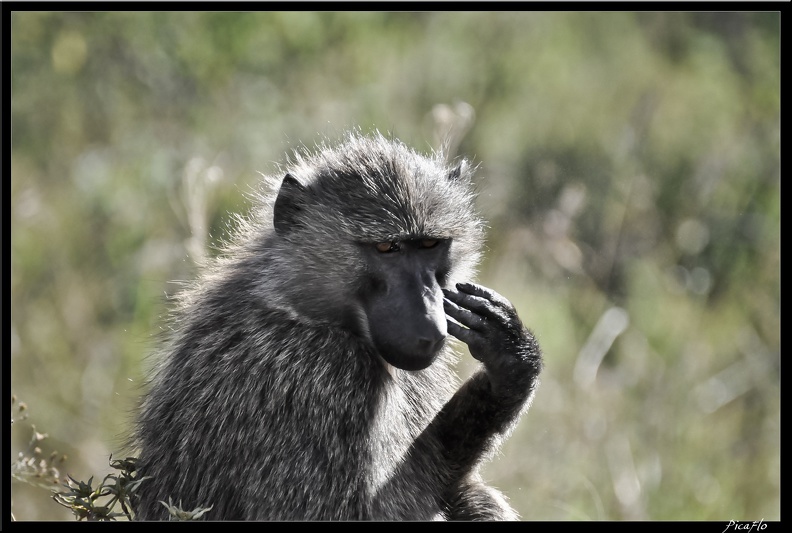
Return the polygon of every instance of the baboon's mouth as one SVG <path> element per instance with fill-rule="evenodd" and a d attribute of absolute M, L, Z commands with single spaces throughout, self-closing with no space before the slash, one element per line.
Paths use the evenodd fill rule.
<path fill-rule="evenodd" d="M 423 351 L 403 352 L 387 350 L 380 352 L 381 357 L 389 364 L 399 369 L 409 371 L 419 371 L 428 368 L 437 358 L 446 342 L 442 338 L 441 341 Z"/>

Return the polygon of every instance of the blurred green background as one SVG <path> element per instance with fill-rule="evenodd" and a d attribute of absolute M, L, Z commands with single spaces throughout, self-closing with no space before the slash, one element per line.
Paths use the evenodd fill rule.
<path fill-rule="evenodd" d="M 480 163 L 476 184 L 490 231 L 479 280 L 510 298 L 545 349 L 547 366 L 534 404 L 503 449 L 484 469 L 485 478 L 505 491 L 525 520 L 780 520 L 780 17 L 778 13 L 565 12 L 341 13 L 14 12 L 11 16 L 12 97 L 11 260 L 11 387 L 14 394 L 11 461 L 27 453 L 33 429 L 47 434 L 35 456 L 67 453 L 58 473 L 82 480 L 107 474 L 109 454 L 121 454 L 156 334 L 165 326 L 168 297 L 196 272 L 194 262 L 228 235 L 231 214 L 247 210 L 246 193 L 296 147 L 338 137 L 348 127 L 390 132 L 424 153 L 449 135 L 457 153 Z M 14 478 L 11 497 L 15 519 L 74 519 L 41 488 Z M 26 403 L 27 420 L 19 420 L 18 402 Z M 44 482 L 19 470 L 18 479 Z M 470 372 L 469 356 L 459 370 Z"/>

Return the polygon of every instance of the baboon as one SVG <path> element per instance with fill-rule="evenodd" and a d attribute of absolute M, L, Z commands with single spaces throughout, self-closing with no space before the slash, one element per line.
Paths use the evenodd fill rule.
<path fill-rule="evenodd" d="M 278 192 L 259 191 L 251 214 L 238 220 L 239 228 L 220 255 L 180 297 L 169 337 L 142 403 L 136 428 L 139 476 L 150 476 L 139 488 L 138 519 L 168 519 L 165 501 L 180 504 L 183 510 L 212 506 L 203 517 L 210 520 L 486 520 L 519 518 L 503 495 L 483 482 L 477 468 L 498 447 L 531 401 L 543 362 L 539 346 L 508 300 L 491 290 L 470 282 L 480 255 L 485 226 L 475 211 L 471 178 L 474 170 L 465 159 L 449 164 L 441 152 L 425 156 L 384 135 L 353 132 L 334 144 L 323 142 L 315 151 L 299 150 L 287 163 Z M 457 359 L 447 340 L 449 334 L 465 343 L 482 366 L 461 387 L 452 366 Z"/>

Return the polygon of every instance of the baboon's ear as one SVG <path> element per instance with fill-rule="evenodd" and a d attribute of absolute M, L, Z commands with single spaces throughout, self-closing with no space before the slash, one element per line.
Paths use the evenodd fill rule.
<path fill-rule="evenodd" d="M 469 178 L 468 174 L 469 168 L 469 163 L 465 160 L 461 160 L 451 171 L 448 176 L 449 181 L 467 181 Z"/>
<path fill-rule="evenodd" d="M 298 223 L 302 209 L 302 205 L 307 189 L 290 174 L 286 174 L 283 180 L 277 197 L 274 206 L 274 225 L 276 232 L 280 235 L 284 235 Z"/>

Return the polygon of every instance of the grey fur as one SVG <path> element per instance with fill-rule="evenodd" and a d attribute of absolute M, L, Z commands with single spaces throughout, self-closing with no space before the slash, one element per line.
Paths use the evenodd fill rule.
<path fill-rule="evenodd" d="M 350 133 L 341 144 L 296 156 L 287 167 L 280 198 L 262 193 L 250 218 L 240 219 L 237 235 L 225 251 L 180 298 L 170 337 L 142 404 L 136 432 L 141 476 L 152 476 L 141 487 L 136 509 L 139 520 L 167 519 L 167 511 L 160 501 L 181 502 L 182 509 L 213 506 L 204 517 L 210 520 L 362 520 L 517 519 L 501 494 L 481 482 L 476 470 L 506 436 L 530 402 L 542 364 L 538 345 L 505 299 L 483 287 L 462 283 L 473 276 L 483 236 L 483 224 L 474 211 L 468 163 L 448 167 L 441 154 L 423 157 L 396 140 Z M 421 239 L 448 241 L 435 290 L 422 300 L 442 307 L 468 330 L 448 321 L 448 332 L 468 343 L 474 356 L 484 362 L 481 369 L 460 387 L 452 369 L 456 356 L 446 344 L 427 369 L 404 371 L 386 362 L 378 350 L 360 283 L 367 275 L 364 244 Z M 465 315 L 473 313 L 486 324 L 480 328 Z M 273 210 L 279 210 L 278 221 L 273 226 Z"/>

